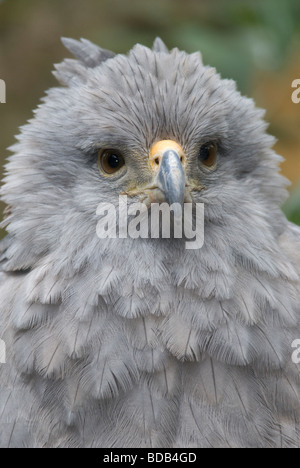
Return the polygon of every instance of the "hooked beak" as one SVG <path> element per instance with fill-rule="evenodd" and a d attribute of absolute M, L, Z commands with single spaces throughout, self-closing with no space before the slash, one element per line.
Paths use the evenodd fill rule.
<path fill-rule="evenodd" d="M 185 195 L 185 175 L 183 166 L 185 163 L 185 156 L 181 147 L 175 142 L 171 140 L 164 140 L 155 144 L 151 150 L 150 155 L 150 163 L 156 174 L 154 181 L 163 194 L 167 203 L 171 205 L 175 203 L 179 204 L 183 207 Z"/>

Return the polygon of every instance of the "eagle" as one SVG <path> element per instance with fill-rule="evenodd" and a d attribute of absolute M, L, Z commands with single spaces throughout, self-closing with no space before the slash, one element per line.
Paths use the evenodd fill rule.
<path fill-rule="evenodd" d="M 241 96 L 232 80 L 224 79 L 210 66 L 203 65 L 201 54 L 168 49 L 159 37 L 151 48 L 136 44 L 128 54 L 115 54 L 86 40 L 61 39 L 74 58 L 58 64 L 54 73 L 60 85 L 49 90 L 31 119 L 22 127 L 6 166 L 1 196 L 8 208 L 2 226 L 8 231 L 0 246 L 0 337 L 6 348 L 6 363 L 0 364 L 0 446 L 44 448 L 100 447 L 189 448 L 269 448 L 300 447 L 300 371 L 293 359 L 293 345 L 300 337 L 300 229 L 288 221 L 280 209 L 287 195 L 287 182 L 278 169 L 282 158 L 273 151 L 275 139 L 268 134 L 264 113 L 251 99 Z M 188 249 L 184 237 L 98 236 L 99 203 L 118 208 L 120 197 L 127 197 L 128 209 L 135 203 L 143 203 L 149 211 L 153 204 L 204 206 L 204 241 L 201 248 Z"/>

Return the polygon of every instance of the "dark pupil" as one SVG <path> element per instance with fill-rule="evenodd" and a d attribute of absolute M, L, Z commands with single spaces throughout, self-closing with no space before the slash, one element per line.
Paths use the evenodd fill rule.
<path fill-rule="evenodd" d="M 210 147 L 208 146 L 202 146 L 200 150 L 200 157 L 202 161 L 205 161 L 209 159 L 210 155 Z"/>
<path fill-rule="evenodd" d="M 119 157 L 115 154 L 111 154 L 108 158 L 108 163 L 111 168 L 116 168 L 118 167 L 120 162 Z"/>

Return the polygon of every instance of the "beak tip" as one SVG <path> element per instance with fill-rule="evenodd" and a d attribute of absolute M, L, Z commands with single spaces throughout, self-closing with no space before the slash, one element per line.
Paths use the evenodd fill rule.
<path fill-rule="evenodd" d="M 157 180 L 159 188 L 163 191 L 167 202 L 171 205 L 172 204 L 177 203 L 183 206 L 184 202 L 185 182 L 185 176 L 181 161 L 179 156 L 177 152 L 173 150 L 166 150 L 163 154 L 158 174 L 157 175 Z"/>

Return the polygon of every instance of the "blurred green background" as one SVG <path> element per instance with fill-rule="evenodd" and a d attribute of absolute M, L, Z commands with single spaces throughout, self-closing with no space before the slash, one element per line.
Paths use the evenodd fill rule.
<path fill-rule="evenodd" d="M 201 50 L 205 63 L 215 66 L 222 75 L 236 80 L 241 91 L 254 98 L 259 106 L 267 109 L 266 117 L 270 124 L 270 130 L 278 139 L 276 150 L 286 158 L 281 170 L 292 182 L 293 195 L 284 208 L 291 219 L 300 224 L 300 180 L 300 105 L 293 104 L 291 97 L 292 91 L 291 84 L 294 79 L 300 78 L 300 0 L 83 0 L 0 0 L 0 78 L 5 80 L 7 85 L 7 104 L 0 104 L 0 167 L 10 153 L 5 149 L 13 143 L 19 126 L 32 116 L 32 109 L 36 107 L 46 88 L 57 84 L 51 73 L 53 65 L 69 55 L 60 42 L 60 36 L 68 36 L 76 38 L 85 37 L 104 47 L 119 52 L 125 52 L 138 42 L 150 46 L 158 34 L 170 48 L 177 46 L 189 52 Z"/>

